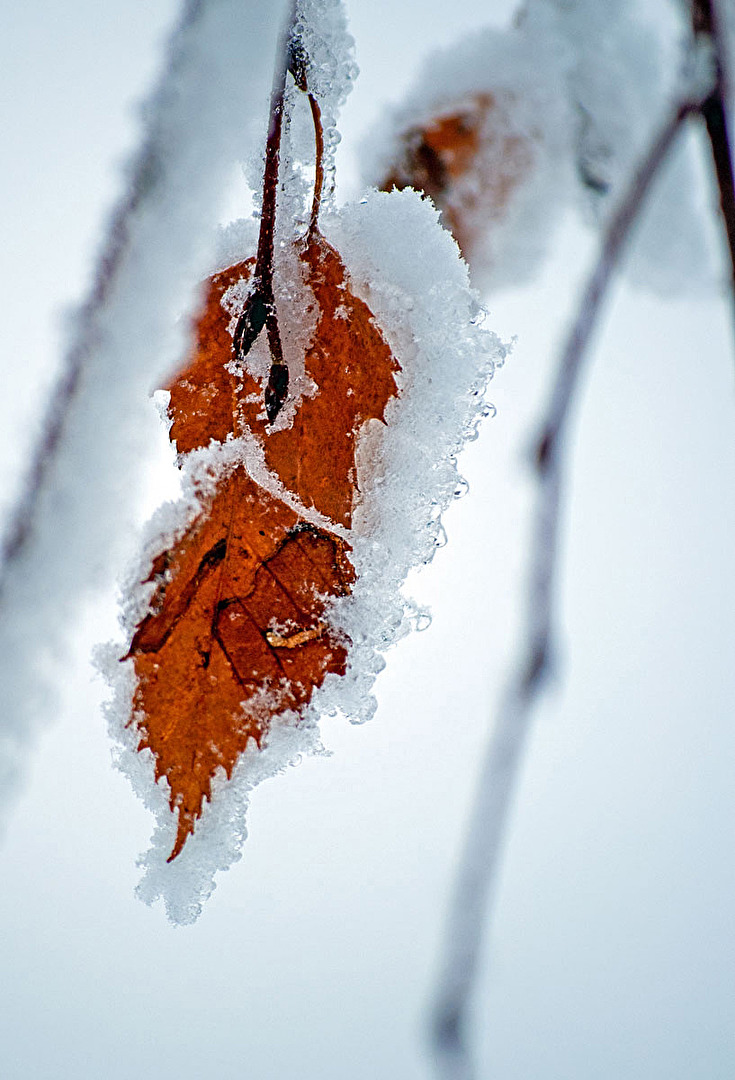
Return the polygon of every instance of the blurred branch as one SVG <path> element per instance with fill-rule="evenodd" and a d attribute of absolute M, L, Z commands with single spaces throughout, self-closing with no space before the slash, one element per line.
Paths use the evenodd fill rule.
<path fill-rule="evenodd" d="M 69 656 L 70 638 L 94 589 L 111 586 L 120 569 L 140 511 L 140 482 L 153 453 L 147 435 L 155 422 L 149 401 L 150 390 L 168 378 L 185 345 L 185 324 L 176 319 L 196 302 L 203 262 L 211 250 L 211 239 L 237 152 L 249 152 L 256 135 L 248 119 L 260 107 L 267 87 L 266 57 L 271 50 L 286 0 L 182 0 L 182 13 L 168 43 L 159 81 L 144 105 L 141 146 L 125 173 L 126 187 L 103 240 L 90 295 L 73 320 L 56 388 L 50 398 L 18 497 L 7 518 L 0 560 L 0 786 L 10 783 L 27 757 L 26 748 L 44 718 L 50 716 Z"/>
<path fill-rule="evenodd" d="M 431 1018 L 431 1038 L 436 1057 L 437 1075 L 444 1080 L 469 1080 L 476 1075 L 467 1035 L 467 1012 L 476 981 L 483 939 L 496 883 L 505 829 L 534 706 L 549 673 L 553 639 L 553 609 L 558 571 L 558 551 L 563 465 L 564 435 L 590 341 L 613 274 L 651 186 L 671 150 L 686 118 L 700 109 L 700 103 L 686 102 L 675 108 L 658 131 L 612 217 L 603 240 L 599 257 L 581 298 L 578 314 L 559 361 L 556 379 L 534 456 L 538 487 L 532 538 L 528 601 L 519 664 L 503 697 L 483 764 L 446 929 L 443 958 Z"/>
<path fill-rule="evenodd" d="M 715 0 L 692 0 L 692 22 L 695 39 L 706 42 L 711 51 L 714 79 L 712 89 L 701 105 L 700 109 L 708 135 L 719 194 L 721 211 L 729 249 L 731 277 L 732 301 L 735 306 L 735 171 L 733 165 L 732 147 L 727 110 L 728 92 L 728 61 L 724 30 Z"/>
<path fill-rule="evenodd" d="M 148 133 L 133 167 L 128 191 L 113 214 L 97 266 L 90 294 L 78 315 L 74 340 L 62 363 L 62 368 L 48 402 L 39 439 L 32 451 L 32 456 L 19 497 L 6 526 L 0 549 L 0 598 L 9 572 L 26 548 L 35 525 L 42 492 L 47 488 L 68 428 L 72 406 L 76 399 L 88 360 L 100 334 L 96 317 L 108 302 L 123 271 L 129 245 L 131 223 L 144 205 L 153 202 L 159 195 L 162 177 L 158 131 Z M 181 38 L 199 22 L 209 0 L 187 0 L 177 33 Z M 174 77 L 173 62 L 170 77 Z"/>

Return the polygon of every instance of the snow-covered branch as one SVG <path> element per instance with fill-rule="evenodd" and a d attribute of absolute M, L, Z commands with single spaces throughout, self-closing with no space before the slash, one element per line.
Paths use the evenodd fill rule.
<path fill-rule="evenodd" d="M 553 646 L 554 603 L 557 580 L 560 513 L 564 465 L 565 432 L 593 332 L 613 274 L 654 179 L 666 161 L 686 118 L 700 107 L 689 100 L 675 108 L 658 131 L 608 224 L 598 259 L 584 291 L 576 318 L 559 362 L 556 379 L 535 453 L 538 488 L 530 556 L 528 603 L 518 665 L 502 700 L 483 764 L 447 928 L 444 954 L 432 1018 L 432 1037 L 439 1075 L 445 1080 L 469 1080 L 475 1074 L 467 1038 L 467 1014 L 477 974 L 488 911 L 496 883 L 507 821 L 534 707 L 549 672 Z"/>
<path fill-rule="evenodd" d="M 251 117 L 260 115 L 270 87 L 270 66 L 285 5 L 258 0 L 244 6 L 234 0 L 190 0 L 171 41 L 166 69 L 146 108 L 146 133 L 129 175 L 128 189 L 112 218 L 89 299 L 76 316 L 62 370 L 19 503 L 11 515 L 4 542 L 0 605 L 2 712 L 0 716 L 0 787 L 7 793 L 37 722 L 49 711 L 49 663 L 64 652 L 64 643 L 90 589 L 115 582 L 133 525 L 141 472 L 148 461 L 157 419 L 147 396 L 171 371 L 182 348 L 184 329 L 175 320 L 192 307 L 232 165 L 257 145 Z"/>

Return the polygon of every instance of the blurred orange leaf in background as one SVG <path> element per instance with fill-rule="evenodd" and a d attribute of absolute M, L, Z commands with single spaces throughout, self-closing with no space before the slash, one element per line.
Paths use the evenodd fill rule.
<path fill-rule="evenodd" d="M 442 214 L 443 225 L 451 232 L 468 262 L 472 263 L 473 249 L 494 222 L 503 218 L 514 191 L 524 179 L 534 162 L 525 136 L 515 130 L 510 118 L 507 101 L 489 92 L 479 92 L 439 110 L 431 120 L 408 125 L 399 133 L 390 164 L 378 185 L 381 190 L 413 188 L 430 197 Z"/>

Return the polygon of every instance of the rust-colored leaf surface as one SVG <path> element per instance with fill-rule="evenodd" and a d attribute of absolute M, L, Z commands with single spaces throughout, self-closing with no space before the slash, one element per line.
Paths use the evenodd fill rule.
<path fill-rule="evenodd" d="M 228 776 L 252 739 L 260 747 L 273 717 L 288 711 L 299 714 L 328 674 L 345 674 L 349 642 L 329 627 L 329 604 L 349 592 L 355 579 L 347 541 L 330 528 L 315 527 L 277 496 L 261 488 L 241 464 L 221 478 L 214 493 L 178 543 L 155 558 L 149 579 L 157 586 L 149 613 L 139 624 L 129 651 L 138 678 L 133 704 L 142 748 L 153 752 L 156 776 L 169 780 L 171 809 L 178 812 L 178 832 L 170 860 L 178 856 L 211 794 L 213 776 L 221 767 Z M 348 530 L 356 498 L 355 445 L 362 425 L 371 418 L 382 420 L 387 403 L 396 393 L 396 363 L 366 304 L 353 295 L 339 254 L 315 230 L 297 251 L 319 315 L 305 359 L 306 371 L 319 390 L 300 401 L 292 426 L 273 431 L 264 414 L 262 385 L 241 364 L 233 365 L 232 312 L 222 308 L 222 296 L 231 285 L 252 278 L 255 261 L 247 260 L 212 276 L 209 283 L 190 361 L 170 387 L 171 437 L 181 455 L 249 430 L 261 441 L 268 467 L 300 504 Z"/>
<path fill-rule="evenodd" d="M 514 190 L 532 163 L 525 141 L 507 127 L 495 96 L 489 93 L 479 93 L 470 97 L 460 105 L 423 125 L 409 127 L 400 137 L 397 157 L 392 167 L 379 185 L 382 190 L 411 187 L 428 195 L 442 212 L 444 223 L 456 240 L 464 256 L 470 261 L 479 228 L 485 228 L 502 214 Z"/>

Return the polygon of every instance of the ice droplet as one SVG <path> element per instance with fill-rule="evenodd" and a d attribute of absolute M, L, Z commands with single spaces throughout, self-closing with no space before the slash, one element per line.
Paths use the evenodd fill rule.
<path fill-rule="evenodd" d="M 447 545 L 448 540 L 446 532 L 443 525 L 439 522 L 434 538 L 434 543 L 437 548 L 442 548 Z"/>
<path fill-rule="evenodd" d="M 428 609 L 417 607 L 412 601 L 407 605 L 406 612 L 406 618 L 412 629 L 418 632 L 422 632 L 428 629 L 432 622 L 432 615 Z"/>

